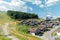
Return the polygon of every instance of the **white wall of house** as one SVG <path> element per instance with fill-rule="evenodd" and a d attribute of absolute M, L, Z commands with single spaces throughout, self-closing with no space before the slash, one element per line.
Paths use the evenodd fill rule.
<path fill-rule="evenodd" d="M 34 36 L 35 36 L 35 33 L 30 33 Z"/>
<path fill-rule="evenodd" d="M 60 37 L 60 32 L 56 32 L 58 37 Z"/>

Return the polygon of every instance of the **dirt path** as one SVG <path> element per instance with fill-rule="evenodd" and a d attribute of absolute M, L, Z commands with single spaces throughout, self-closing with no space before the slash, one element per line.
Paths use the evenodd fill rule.
<path fill-rule="evenodd" d="M 17 38 L 9 34 L 11 33 L 8 32 L 8 28 L 7 30 L 9 24 L 8 23 L 4 23 L 6 24 L 1 26 L 3 26 L 3 31 L 4 35 L 11 39 L 12 40 L 19 40 Z"/>
<path fill-rule="evenodd" d="M 25 39 L 32 40 L 40 40 L 38 38 L 26 36 L 17 32 L 18 31 L 13 30 L 13 31 L 10 29 L 8 29 L 9 23 L 4 23 L 6 24 L 2 25 L 3 29 L 3 34 L 7 37 L 12 39 L 10 40 L 18 40 L 18 39 L 10 34 L 10 32 L 15 34 L 19 36 L 20 37 L 27 38 Z"/>

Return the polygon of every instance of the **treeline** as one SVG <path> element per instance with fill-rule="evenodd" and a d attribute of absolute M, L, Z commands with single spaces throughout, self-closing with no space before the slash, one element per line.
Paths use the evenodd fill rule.
<path fill-rule="evenodd" d="M 38 17 L 38 15 L 30 13 L 23 12 L 13 11 L 9 11 L 11 10 L 7 11 L 7 15 L 9 16 L 13 19 L 37 19 Z"/>

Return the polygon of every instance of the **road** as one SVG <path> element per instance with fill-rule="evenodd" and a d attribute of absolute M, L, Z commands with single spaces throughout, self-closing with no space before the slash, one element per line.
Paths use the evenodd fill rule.
<path fill-rule="evenodd" d="M 2 25 L 3 29 L 3 31 L 4 35 L 11 39 L 12 40 L 19 40 L 17 38 L 11 35 L 8 31 L 8 29 L 7 29 L 9 24 L 7 23 L 4 24 L 6 25 Z"/>
<path fill-rule="evenodd" d="M 41 38 L 44 40 L 54 40 L 56 39 L 52 36 L 51 35 L 54 31 L 58 29 L 60 26 L 56 26 L 51 30 L 46 32 Z"/>

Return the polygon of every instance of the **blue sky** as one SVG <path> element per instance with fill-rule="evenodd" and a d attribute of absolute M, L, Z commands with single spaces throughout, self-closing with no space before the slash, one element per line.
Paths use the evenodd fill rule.
<path fill-rule="evenodd" d="M 44 17 L 49 14 L 55 17 L 60 17 L 60 0 L 0 0 L 0 11 L 5 11 L 10 10 L 21 11 L 25 12 L 34 13 L 36 14 L 40 17 Z"/>

